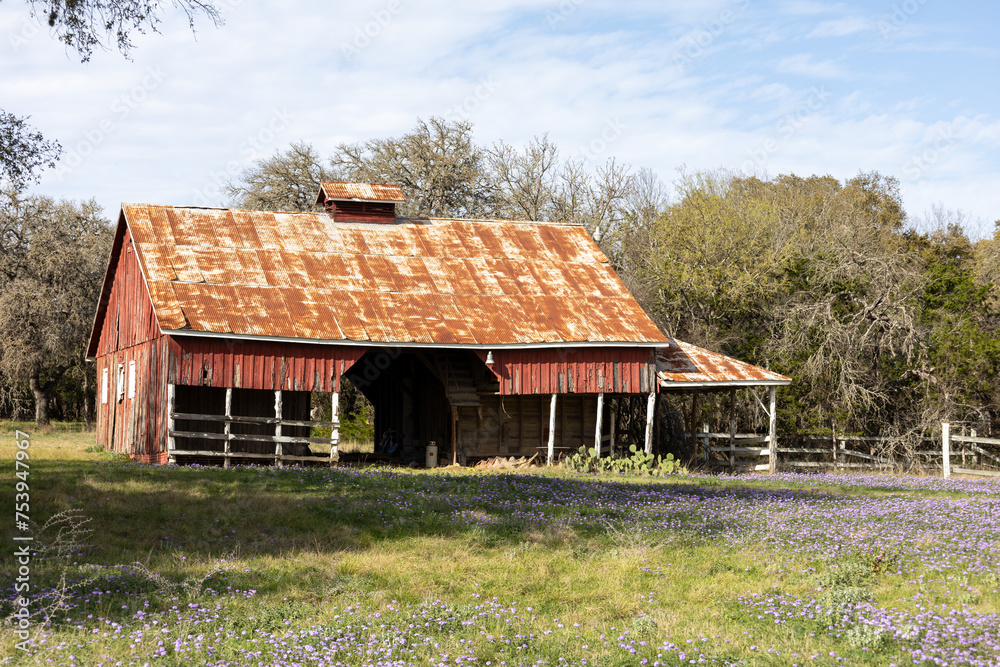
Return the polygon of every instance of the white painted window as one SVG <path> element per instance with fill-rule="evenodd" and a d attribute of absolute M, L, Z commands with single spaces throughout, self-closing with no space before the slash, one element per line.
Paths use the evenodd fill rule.
<path fill-rule="evenodd" d="M 134 360 L 129 362 L 128 383 L 128 398 L 132 399 L 135 397 L 136 389 L 136 363 Z"/>
<path fill-rule="evenodd" d="M 104 368 L 102 374 L 102 404 L 107 404 L 109 397 L 109 368 Z"/>
<path fill-rule="evenodd" d="M 125 395 L 125 365 L 120 363 L 117 367 L 116 392 L 117 401 L 122 402 Z"/>

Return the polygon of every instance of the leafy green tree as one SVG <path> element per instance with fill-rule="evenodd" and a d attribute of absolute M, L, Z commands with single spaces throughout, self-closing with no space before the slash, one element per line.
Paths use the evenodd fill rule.
<path fill-rule="evenodd" d="M 71 368 L 85 369 L 83 357 L 91 328 L 112 239 L 112 228 L 94 201 L 78 204 L 39 196 L 23 197 L 6 191 L 0 204 L 0 239 L 4 240 L 0 254 L 0 372 L 15 383 L 28 386 L 35 400 L 35 419 L 38 424 L 48 424 L 50 393 Z"/>

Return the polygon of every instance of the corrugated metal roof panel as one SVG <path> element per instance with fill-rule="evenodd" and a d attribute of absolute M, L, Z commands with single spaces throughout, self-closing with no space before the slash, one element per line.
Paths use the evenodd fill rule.
<path fill-rule="evenodd" d="M 657 343 L 665 340 L 607 265 L 607 260 L 582 228 L 541 223 L 426 219 L 383 225 L 334 223 L 323 213 L 280 213 L 126 205 L 125 209 L 147 276 L 158 318 L 165 329 L 188 326 L 189 330 L 249 335 L 391 343 L 483 344 L 608 342 L 621 343 Z"/>
<path fill-rule="evenodd" d="M 792 380 L 782 375 L 673 338 L 670 345 L 656 349 L 656 361 L 658 378 L 662 386 L 668 387 L 672 384 L 692 383 L 725 385 L 730 383 L 749 384 L 754 382 L 787 384 Z"/>
<path fill-rule="evenodd" d="M 165 251 L 170 254 L 169 261 L 178 281 L 190 283 L 199 283 L 204 281 L 204 277 L 198 263 L 194 247 L 182 245 L 165 246 Z M 145 261 L 151 263 L 152 258 L 145 251 L 144 246 L 136 246 L 141 248 L 140 253 Z"/>
<path fill-rule="evenodd" d="M 258 239 L 259 244 L 256 248 L 267 250 L 279 250 L 284 248 L 284 237 L 281 232 L 277 228 L 277 223 L 272 213 L 266 212 L 249 212 L 248 221 L 248 225 L 252 228 Z"/>
<path fill-rule="evenodd" d="M 293 213 L 273 213 L 275 225 L 283 240 L 283 249 L 291 251 L 302 251 L 306 250 L 321 251 L 327 248 L 329 234 L 329 230 L 333 225 L 329 219 L 323 216 L 303 216 Z"/>
<path fill-rule="evenodd" d="M 296 252 L 288 250 L 283 250 L 278 253 L 285 271 L 287 279 L 283 286 L 299 288 L 306 288 L 312 286 L 313 264 L 311 260 L 313 256 L 308 253 Z"/>
<path fill-rule="evenodd" d="M 236 284 L 248 286 L 262 286 L 267 285 L 267 278 L 256 252 L 255 250 L 242 249 L 238 249 L 233 252 L 234 258 L 239 262 L 240 268 L 240 275 Z"/>
<path fill-rule="evenodd" d="M 320 186 L 320 199 L 356 199 L 365 201 L 386 202 L 405 202 L 406 198 L 399 186 L 390 184 L 349 183 L 335 182 L 322 182 Z"/>
<path fill-rule="evenodd" d="M 184 312 L 174 292 L 172 282 L 153 280 L 147 280 L 147 285 L 152 302 L 157 305 L 155 311 L 160 327 L 167 329 L 184 329 L 188 324 Z"/>
<path fill-rule="evenodd" d="M 256 216 L 254 212 L 239 210 L 233 210 L 231 213 L 231 221 L 234 227 L 234 231 L 240 238 L 240 247 L 244 249 L 256 249 L 264 247 L 262 242 L 256 230 Z"/>
<path fill-rule="evenodd" d="M 267 285 L 273 287 L 281 287 L 289 285 L 290 281 L 280 253 L 269 249 L 267 250 L 258 250 L 256 253 L 257 258 L 265 277 Z"/>
<path fill-rule="evenodd" d="M 138 255 L 140 261 L 145 275 L 149 281 L 169 281 L 178 279 L 169 259 L 169 247 L 163 244 L 155 243 L 148 243 L 143 246 L 145 252 Z M 149 262 L 145 261 L 148 256 Z"/>
<path fill-rule="evenodd" d="M 336 317 L 338 326 L 342 332 L 345 340 L 356 341 L 364 341 L 369 339 L 364 325 L 364 321 L 349 293 L 339 290 L 328 289 L 318 292 L 319 298 L 327 304 Z"/>
<path fill-rule="evenodd" d="M 229 211 L 224 221 L 216 227 L 216 246 L 221 248 L 232 249 L 243 247 L 242 237 L 235 223 L 235 218 L 232 211 Z"/>
<path fill-rule="evenodd" d="M 247 334 L 252 335 L 276 335 L 268 332 L 274 330 L 273 323 L 281 319 L 283 312 L 276 315 L 266 309 L 274 303 L 265 300 L 264 294 L 267 290 L 239 285 L 234 288 L 238 299 L 238 305 L 247 321 Z"/>

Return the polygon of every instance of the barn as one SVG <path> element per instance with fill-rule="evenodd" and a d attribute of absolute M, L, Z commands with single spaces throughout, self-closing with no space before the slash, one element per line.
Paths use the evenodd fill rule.
<path fill-rule="evenodd" d="M 610 398 L 641 397 L 647 406 L 646 447 L 651 447 L 654 400 L 666 376 L 658 375 L 657 356 L 679 345 L 663 335 L 638 305 L 583 227 L 556 223 L 397 217 L 395 206 L 406 199 L 398 186 L 323 182 L 317 199 L 326 212 L 290 213 L 128 204 L 122 206 L 88 351 L 98 368 L 97 438 L 104 447 L 146 462 L 209 460 L 224 464 L 338 460 L 339 392 L 347 379 L 374 404 L 376 441 L 390 440 L 403 460 L 423 460 L 426 446 L 435 442 L 445 462 L 461 463 L 488 456 L 537 454 L 550 460 L 565 451 L 608 442 L 614 427 L 608 416 Z M 316 391 L 330 394 L 332 419 L 313 420 L 309 406 Z M 317 427 L 329 429 L 330 436 L 315 437 Z"/>

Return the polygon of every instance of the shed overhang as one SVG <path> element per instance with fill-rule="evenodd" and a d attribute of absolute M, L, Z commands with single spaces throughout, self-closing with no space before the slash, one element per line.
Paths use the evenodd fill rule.
<path fill-rule="evenodd" d="M 742 361 L 671 338 L 669 345 L 658 348 L 656 354 L 657 375 L 660 387 L 665 390 L 676 389 L 700 390 L 705 391 L 757 386 L 783 386 L 791 384 L 790 378 Z"/>

